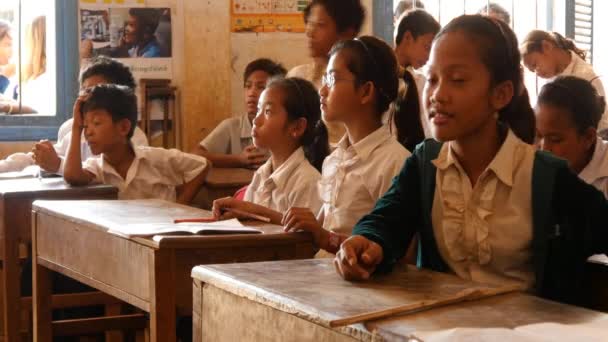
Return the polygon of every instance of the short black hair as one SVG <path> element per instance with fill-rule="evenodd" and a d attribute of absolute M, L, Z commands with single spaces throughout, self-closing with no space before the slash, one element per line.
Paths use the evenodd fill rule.
<path fill-rule="evenodd" d="M 143 28 L 145 33 L 152 35 L 154 34 L 159 24 L 161 13 L 160 9 L 152 8 L 129 8 L 129 15 L 136 18 Z"/>
<path fill-rule="evenodd" d="M 591 83 L 587 80 L 572 76 L 559 76 L 552 81 L 544 85 L 539 94 L 537 104 L 547 104 L 562 109 L 564 112 L 569 114 L 569 118 L 581 135 L 590 127 L 597 129 L 606 106 L 604 97 L 599 95 L 597 91 Z"/>
<path fill-rule="evenodd" d="M 82 110 L 82 114 L 94 110 L 106 110 L 112 117 L 112 121 L 117 122 L 124 119 L 128 119 L 131 124 L 131 128 L 126 139 L 130 139 L 133 135 L 137 122 L 137 100 L 132 88 L 114 84 L 101 84 L 87 90 L 89 97 L 83 105 Z"/>
<path fill-rule="evenodd" d="M 261 58 L 253 61 L 248 64 L 245 69 L 243 77 L 243 82 L 245 82 L 254 72 L 258 71 L 262 71 L 266 73 L 271 77 L 280 76 L 286 76 L 287 71 L 283 65 L 272 60 L 267 58 Z"/>
<path fill-rule="evenodd" d="M 95 76 L 100 76 L 107 80 L 110 83 L 125 86 L 135 90 L 136 84 L 132 74 L 129 68 L 120 62 L 104 56 L 100 56 L 93 59 L 90 64 L 81 71 L 79 80 L 81 85 L 86 79 Z"/>
<path fill-rule="evenodd" d="M 420 36 L 431 33 L 435 36 L 441 28 L 441 27 L 438 21 L 429 13 L 421 9 L 419 10 L 411 10 L 402 15 L 397 26 L 397 33 L 395 39 L 396 46 L 400 44 L 406 32 L 410 32 L 413 38 L 416 39 Z"/>
<path fill-rule="evenodd" d="M 415 2 L 416 9 L 425 9 L 425 7 L 424 3 L 420 0 L 403 0 L 399 2 L 395 8 L 394 12 L 394 16 L 395 18 L 399 18 L 407 11 L 413 9 Z"/>
<path fill-rule="evenodd" d="M 488 13 L 496 13 L 499 19 L 503 21 L 505 23 L 509 25 L 511 24 L 511 16 L 510 14 L 505 8 L 498 4 L 493 2 L 483 6 L 478 12 L 478 14 L 486 15 Z"/>
<path fill-rule="evenodd" d="M 356 36 L 360 33 L 365 17 L 365 10 L 360 0 L 312 0 L 312 2 L 308 5 L 304 11 L 304 20 L 307 22 L 313 7 L 316 6 L 322 6 L 330 17 L 334 20 L 338 32 L 343 33 L 349 29 L 353 29 Z"/>

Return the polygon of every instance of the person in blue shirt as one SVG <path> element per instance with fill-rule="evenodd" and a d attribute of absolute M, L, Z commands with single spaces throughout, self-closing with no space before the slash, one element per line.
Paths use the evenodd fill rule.
<path fill-rule="evenodd" d="M 161 48 L 156 38 L 155 33 L 159 24 L 160 14 L 157 9 L 147 8 L 131 8 L 129 11 L 129 17 L 127 21 L 123 38 L 121 42 L 123 46 L 128 46 L 128 57 L 139 57 L 150 58 L 161 57 Z"/>

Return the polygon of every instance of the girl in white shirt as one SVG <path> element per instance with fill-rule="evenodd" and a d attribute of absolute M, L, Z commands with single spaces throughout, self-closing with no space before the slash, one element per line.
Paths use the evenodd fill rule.
<path fill-rule="evenodd" d="M 252 135 L 255 146 L 271 151 L 271 158 L 257 170 L 245 194 L 244 202 L 229 197 L 214 201 L 213 210 L 214 216 L 220 219 L 240 216 L 225 210 L 230 208 L 269 217 L 273 223 L 280 224 L 284 213 L 291 207 L 305 207 L 317 211 L 322 207 L 316 185 L 321 177 L 319 171 L 323 162 L 329 151 L 327 130 L 321 119 L 320 100 L 315 87 L 308 81 L 298 78 L 277 78 L 270 81 L 260 98 L 258 114 L 253 121 Z"/>
<path fill-rule="evenodd" d="M 608 143 L 597 136 L 598 123 L 605 108 L 604 98 L 599 96 L 593 86 L 586 80 L 571 76 L 561 76 L 544 86 L 540 92 L 536 109 L 537 137 L 540 148 L 551 152 L 557 156 L 566 159 L 572 171 L 579 175 L 581 179 L 599 189 L 608 199 Z"/>
<path fill-rule="evenodd" d="M 325 120 L 332 122 L 340 122 L 345 125 L 347 132 L 331 155 L 327 157 L 323 165 L 322 177 L 319 188 L 323 202 L 322 210 L 318 213 L 306 208 L 291 208 L 282 220 L 286 231 L 301 230 L 311 231 L 320 247 L 319 238 L 325 236 L 324 232 L 333 231 L 348 235 L 358 220 L 373 207 L 378 198 L 384 194 L 406 159 L 410 154 L 390 133 L 389 128 L 382 124 L 382 115 L 397 97 L 398 90 L 397 61 L 392 49 L 384 42 L 374 37 L 366 36 L 337 43 L 332 49 L 322 87 L 319 92 L 321 96 L 321 107 Z"/>
<path fill-rule="evenodd" d="M 575 45 L 573 41 L 564 37 L 560 34 L 556 32 L 548 32 L 540 30 L 533 30 L 526 37 L 520 46 L 520 49 L 524 64 L 530 71 L 535 73 L 540 77 L 546 79 L 551 79 L 557 76 L 575 76 L 584 79 L 592 84 L 595 88 L 600 96 L 605 96 L 603 84 L 598 76 L 595 72 L 592 65 L 586 62 L 586 53 Z M 605 110 L 599 123 L 599 132 L 608 129 L 608 114 Z"/>

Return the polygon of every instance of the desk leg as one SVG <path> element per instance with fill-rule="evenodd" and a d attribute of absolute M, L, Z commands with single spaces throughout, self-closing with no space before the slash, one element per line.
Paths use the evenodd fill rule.
<path fill-rule="evenodd" d="M 21 275 L 19 263 L 19 247 L 17 227 L 20 222 L 16 222 L 12 217 L 8 219 L 2 218 L 5 220 L 3 246 L 3 261 L 4 259 L 3 270 L 4 274 L 3 281 L 4 290 L 3 295 L 4 333 L 4 341 L 17 341 L 21 338 L 19 337 L 21 321 L 20 306 L 21 291 L 20 287 L 21 281 Z"/>
<path fill-rule="evenodd" d="M 153 259 L 150 263 L 151 268 L 150 273 L 151 304 L 150 311 L 150 340 L 153 342 L 176 342 L 176 321 L 177 315 L 175 294 L 175 274 L 174 269 L 175 265 L 174 254 L 172 250 L 156 250 L 153 255 Z"/>
<path fill-rule="evenodd" d="M 37 342 L 52 342 L 52 323 L 51 282 L 51 271 L 43 266 L 38 265 L 36 258 L 34 255 L 33 264 L 33 319 L 34 341 Z"/>

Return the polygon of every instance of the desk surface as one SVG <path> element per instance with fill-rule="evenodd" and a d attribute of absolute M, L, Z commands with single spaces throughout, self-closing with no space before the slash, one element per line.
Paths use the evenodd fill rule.
<path fill-rule="evenodd" d="M 37 201 L 32 205 L 35 211 L 77 224 L 106 232 L 115 226 L 136 225 L 163 225 L 172 224 L 174 219 L 209 217 L 211 213 L 205 210 L 160 200 L 146 200 L 84 201 Z M 186 248 L 190 246 L 198 248 L 221 241 L 223 244 L 233 242 L 238 245 L 241 240 L 254 241 L 262 241 L 267 239 L 293 241 L 294 237 L 301 237 L 301 241 L 308 241 L 310 237 L 306 234 L 298 233 L 284 233 L 281 226 L 253 221 L 246 221 L 244 225 L 258 228 L 263 234 L 205 235 L 174 235 L 168 234 L 156 239 L 152 237 L 130 237 L 129 239 L 153 248 Z"/>
<path fill-rule="evenodd" d="M 214 265 L 197 267 L 191 272 L 194 278 L 239 298 L 245 298 L 256 305 L 260 304 L 279 311 L 284 315 L 292 315 L 329 329 L 328 319 L 362 311 L 366 312 L 393 307 L 417 298 L 436 298 L 447 293 L 452 293 L 472 284 L 450 275 L 403 267 L 388 275 L 376 277 L 368 282 L 348 282 L 340 279 L 329 259 L 320 259 L 228 265 Z M 528 325 L 549 322 L 564 324 L 584 325 L 585 329 L 599 329 L 608 336 L 608 315 L 594 311 L 548 301 L 522 293 L 514 293 L 475 301 L 463 303 L 411 314 L 353 325 L 333 330 L 364 341 L 377 333 L 388 339 L 400 338 L 423 332 L 437 333 L 446 330 L 467 328 L 480 329 L 497 328 L 509 330 Z M 276 321 L 275 326 L 281 326 L 281 322 Z"/>
<path fill-rule="evenodd" d="M 254 171 L 249 169 L 239 168 L 212 168 L 207 176 L 206 185 L 212 188 L 241 187 L 249 184 L 253 177 Z"/>
<path fill-rule="evenodd" d="M 65 182 L 63 178 L 44 178 L 40 179 L 36 178 L 21 178 L 17 179 L 8 179 L 0 180 L 0 196 L 5 198 L 12 197 L 30 197 L 34 195 L 43 195 L 47 193 L 52 193 L 60 190 L 66 197 L 72 194 L 82 194 L 84 192 L 94 193 L 103 192 L 116 192 L 116 189 L 107 185 L 92 185 L 84 187 L 78 187 L 72 186 Z"/>

